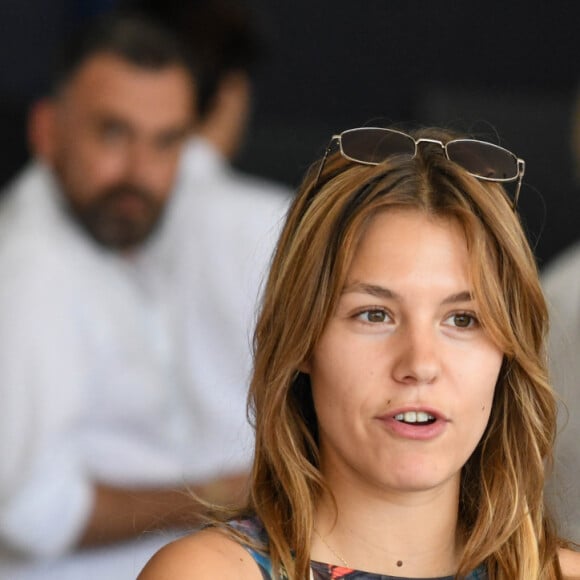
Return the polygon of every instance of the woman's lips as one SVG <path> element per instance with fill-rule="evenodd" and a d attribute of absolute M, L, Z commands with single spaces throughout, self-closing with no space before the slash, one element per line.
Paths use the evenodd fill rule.
<path fill-rule="evenodd" d="M 414 408 L 403 408 L 394 410 L 378 418 L 389 432 L 397 436 L 405 439 L 420 440 L 428 440 L 433 439 L 441 435 L 448 425 L 449 420 L 435 409 L 420 407 Z"/>

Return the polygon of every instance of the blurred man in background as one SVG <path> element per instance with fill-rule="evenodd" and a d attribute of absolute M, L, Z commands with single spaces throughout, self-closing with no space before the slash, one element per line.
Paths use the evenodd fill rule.
<path fill-rule="evenodd" d="M 239 368 L 251 369 L 250 345 L 256 310 L 256 289 L 260 288 L 291 196 L 289 189 L 277 183 L 237 171 L 231 164 L 244 140 L 252 107 L 252 72 L 257 60 L 261 57 L 263 44 L 252 13 L 243 3 L 226 0 L 198 0 L 191 2 L 176 0 L 140 0 L 131 4 L 174 31 L 188 50 L 198 81 L 197 120 L 184 148 L 173 202 L 168 210 L 172 227 L 150 252 L 174 280 L 172 301 L 183 315 L 183 336 L 181 342 L 187 351 L 188 375 L 215 394 L 204 398 L 206 413 L 199 413 L 196 422 L 199 440 L 207 442 L 207 454 L 220 456 L 219 446 L 225 437 L 236 437 L 237 430 L 229 428 L 238 412 L 231 413 L 223 402 L 231 399 L 239 382 Z M 238 347 L 241 335 L 247 338 L 245 351 Z M 235 448 L 239 445 L 233 439 L 230 444 Z"/>
<path fill-rule="evenodd" d="M 171 194 L 183 144 L 192 127 L 195 92 L 189 62 L 175 38 L 158 25 L 141 18 L 113 16 L 103 20 L 72 44 L 55 82 L 54 94 L 34 108 L 29 129 L 36 159 L 10 186 L 0 206 L 0 578 L 132 578 L 152 552 L 173 536 L 145 534 L 149 530 L 196 526 L 202 509 L 186 493 L 193 489 L 203 500 L 229 503 L 243 491 L 251 448 L 250 432 L 243 413 L 250 356 L 247 322 L 258 290 L 252 284 L 265 267 L 255 248 L 267 255 L 261 236 L 272 226 L 252 230 L 239 244 L 208 248 L 201 234 L 197 255 L 186 265 L 183 250 L 171 255 L 172 243 L 188 239 L 182 228 L 193 235 L 197 221 L 210 226 L 213 214 L 182 216 Z M 185 267 L 194 270 L 202 317 L 191 321 L 197 311 L 182 312 L 190 287 L 179 288 Z M 236 284 L 222 287 L 223 272 L 212 273 L 216 261 L 231 272 Z M 224 214 L 237 209 L 222 206 Z"/>
<path fill-rule="evenodd" d="M 189 3 L 176 0 L 127 0 L 126 6 L 143 11 L 175 32 L 189 51 L 190 59 L 194 64 L 199 87 L 196 102 L 197 120 L 195 128 L 187 142 L 179 174 L 177 200 L 174 207 L 187 219 L 196 214 L 214 214 L 213 235 L 218 239 L 228 238 L 232 243 L 244 235 L 239 229 L 245 227 L 249 231 L 272 227 L 272 217 L 279 219 L 292 194 L 287 186 L 237 171 L 232 164 L 242 147 L 252 111 L 252 79 L 253 69 L 264 53 L 264 41 L 253 13 L 244 3 L 228 0 L 197 0 Z M 233 211 L 218 211 L 220 207 L 232 207 Z M 191 243 L 197 244 L 197 236 L 190 236 Z M 179 202 L 184 204 L 183 211 L 179 207 Z"/>

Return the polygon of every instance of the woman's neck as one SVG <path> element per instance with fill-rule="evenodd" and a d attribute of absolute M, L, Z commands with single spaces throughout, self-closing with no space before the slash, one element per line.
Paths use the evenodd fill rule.
<path fill-rule="evenodd" d="M 346 484 L 332 486 L 338 509 L 337 515 L 330 497 L 323 497 L 318 506 L 312 548 L 312 559 L 334 563 L 347 567 L 390 575 L 413 577 L 423 577 L 451 575 L 456 571 L 458 562 L 457 520 L 458 504 L 458 483 L 452 482 L 438 489 L 418 492 L 392 493 L 385 491 L 371 493 L 367 490 L 354 490 Z"/>

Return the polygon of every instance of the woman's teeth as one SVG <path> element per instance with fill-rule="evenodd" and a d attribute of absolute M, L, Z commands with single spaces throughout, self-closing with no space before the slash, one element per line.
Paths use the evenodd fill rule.
<path fill-rule="evenodd" d="M 395 420 L 402 422 L 415 424 L 420 423 L 431 423 L 435 421 L 435 417 L 428 413 L 420 411 L 417 412 L 413 411 L 407 411 L 409 412 L 401 413 L 394 416 Z"/>

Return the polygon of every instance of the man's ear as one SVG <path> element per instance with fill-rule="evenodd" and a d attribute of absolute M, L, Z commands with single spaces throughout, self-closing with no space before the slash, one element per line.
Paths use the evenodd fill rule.
<path fill-rule="evenodd" d="M 46 98 L 38 101 L 33 104 L 30 110 L 28 118 L 28 139 L 31 150 L 34 155 L 46 162 L 51 163 L 54 158 L 55 153 L 56 133 L 56 110 L 55 103 L 50 99 Z"/>
<path fill-rule="evenodd" d="M 225 74 L 219 83 L 209 109 L 201 119 L 197 127 L 198 133 L 212 144 L 227 159 L 234 159 L 240 148 L 243 140 L 251 109 L 251 82 L 248 74 L 238 71 L 233 71 Z"/>

